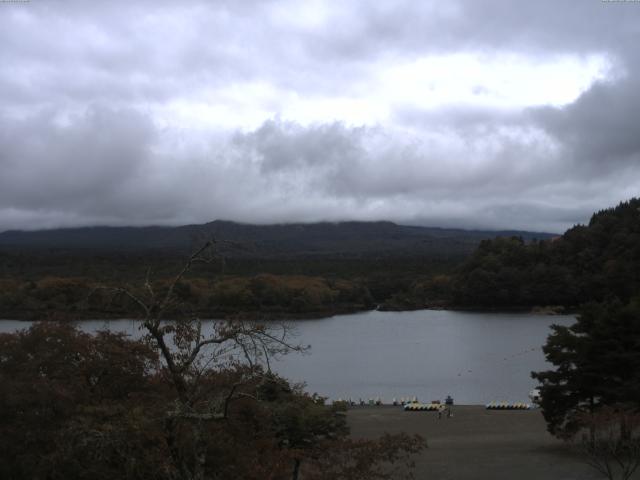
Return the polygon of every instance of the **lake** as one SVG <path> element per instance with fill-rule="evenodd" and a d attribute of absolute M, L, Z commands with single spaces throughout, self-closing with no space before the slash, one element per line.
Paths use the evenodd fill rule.
<path fill-rule="evenodd" d="M 315 392 L 333 399 L 341 398 L 366 399 L 380 397 L 388 404 L 392 398 L 416 396 L 421 401 L 441 399 L 450 394 L 458 404 L 484 404 L 494 400 L 528 401 L 527 394 L 536 385 L 529 372 L 549 368 L 541 349 L 553 323 L 567 326 L 576 320 L 571 316 L 550 316 L 525 313 L 488 313 L 428 310 L 407 312 L 383 312 L 375 311 L 294 322 L 298 343 L 311 345 L 310 354 L 289 354 L 271 366 L 277 371 L 294 382 L 306 381 L 308 392 Z M 79 323 L 86 332 L 107 328 L 139 336 L 137 322 L 130 320 L 86 321 Z M 5 332 L 28 327 L 28 322 L 4 320 L 0 322 L 0 331 Z"/>

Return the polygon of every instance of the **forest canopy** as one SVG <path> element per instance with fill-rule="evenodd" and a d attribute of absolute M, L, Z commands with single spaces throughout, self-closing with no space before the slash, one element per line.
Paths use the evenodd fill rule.
<path fill-rule="evenodd" d="M 575 226 L 559 237 L 551 240 L 526 242 L 517 237 L 481 241 L 476 251 L 459 269 L 455 278 L 452 302 L 456 305 L 491 307 L 524 307 L 538 305 L 561 305 L 572 309 L 586 302 L 600 301 L 613 296 L 626 301 L 640 291 L 640 199 L 634 198 L 615 207 L 595 213 L 588 224 Z"/>

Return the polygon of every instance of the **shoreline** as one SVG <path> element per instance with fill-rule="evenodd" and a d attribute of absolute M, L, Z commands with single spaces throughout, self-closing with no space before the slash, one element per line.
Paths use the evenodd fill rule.
<path fill-rule="evenodd" d="M 392 309 L 379 305 L 374 308 L 365 309 L 353 307 L 336 308 L 305 312 L 293 312 L 284 310 L 260 311 L 245 311 L 233 312 L 216 310 L 212 311 L 195 312 L 198 319 L 205 320 L 225 320 L 230 319 L 271 322 L 276 321 L 320 320 L 342 315 L 348 315 L 375 311 L 386 312 L 443 311 L 479 313 L 525 313 L 549 316 L 568 316 L 577 314 L 577 309 L 554 306 L 515 307 L 503 308 L 486 308 L 474 306 L 427 306 L 416 308 Z M 0 312 L 0 321 L 6 320 L 32 322 L 37 321 L 75 321 L 139 319 L 139 312 L 97 312 L 69 312 L 46 312 L 17 310 L 8 312 Z"/>

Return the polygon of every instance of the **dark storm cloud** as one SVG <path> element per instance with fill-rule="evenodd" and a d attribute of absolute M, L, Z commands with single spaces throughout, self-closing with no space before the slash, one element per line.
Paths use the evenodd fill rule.
<path fill-rule="evenodd" d="M 309 36 L 309 51 L 318 56 L 329 59 L 342 58 L 357 60 L 384 55 L 419 55 L 428 52 L 473 51 L 478 52 L 497 49 L 524 51 L 528 54 L 546 56 L 550 54 L 573 53 L 583 54 L 597 51 L 615 53 L 633 52 L 635 43 L 633 37 L 639 34 L 637 5 L 591 0 L 576 2 L 572 0 L 542 0 L 515 4 L 508 0 L 463 0 L 443 2 L 416 2 L 411 0 L 392 2 L 355 2 L 353 9 L 338 9 L 331 19 L 331 36 L 324 36 L 324 32 L 312 32 Z"/>
<path fill-rule="evenodd" d="M 125 206 L 118 206 L 118 197 L 132 187 L 145 166 L 144 161 L 155 133 L 147 118 L 134 111 L 119 111 L 93 106 L 83 114 L 64 119 L 57 118 L 53 112 L 42 112 L 21 121 L 4 118 L 0 120 L 0 204 L 4 210 L 16 211 L 67 212 L 70 216 L 115 215 L 127 212 Z"/>
<path fill-rule="evenodd" d="M 452 189 L 475 189 L 495 182 L 497 189 L 507 175 L 511 182 L 529 182 L 533 176 L 527 165 L 517 165 L 517 159 L 509 167 L 508 158 L 521 156 L 525 149 L 533 157 L 537 148 L 545 148 L 534 141 L 517 137 L 509 139 L 509 132 L 495 132 L 482 138 L 473 135 L 455 136 L 459 131 L 425 133 L 418 138 L 409 138 L 405 135 L 394 135 L 383 128 L 349 127 L 339 123 L 306 127 L 290 122 L 270 121 L 251 134 L 236 136 L 234 143 L 241 158 L 254 158 L 262 173 L 266 175 L 300 174 L 297 179 L 329 194 L 348 197 L 382 197 L 436 190 L 445 192 Z M 471 154 L 475 158 L 462 158 Z"/>
<path fill-rule="evenodd" d="M 147 120 L 136 112 L 111 110 L 93 107 L 83 114 L 66 119 L 59 119 L 51 112 L 44 112 L 22 121 L 4 119 L 0 133 L 0 164 L 3 174 L 0 180 L 0 198 L 4 205 L 25 208 L 38 206 L 43 196 L 55 199 L 63 206 L 69 201 L 72 205 L 83 195 L 90 204 L 92 194 L 99 195 L 103 189 L 110 189 L 113 184 L 124 182 L 137 171 L 138 159 L 142 157 L 153 133 Z"/>
<path fill-rule="evenodd" d="M 175 224 L 223 218 L 252 222 L 378 219 L 438 225 L 559 230 L 588 218 L 588 213 L 640 192 L 639 72 L 640 4 L 593 1 L 512 1 L 390 2 L 170 1 L 166 0 L 94 2 L 70 0 L 0 5 L 0 228 L 98 224 Z M 436 54 L 488 55 L 507 52 L 535 62 L 600 55 L 611 63 L 610 77 L 593 84 L 573 102 L 563 106 L 521 107 L 457 104 L 432 107 L 404 102 L 391 105 L 388 120 L 357 125 L 341 120 L 308 121 L 286 111 L 296 101 L 376 97 L 373 80 L 393 65 Z M 244 124 L 225 123 L 214 115 L 240 111 L 255 102 L 256 114 Z M 475 97 L 499 95 L 494 87 L 475 82 L 470 88 Z M 176 113 L 186 111 L 203 121 L 182 124 Z"/>
<path fill-rule="evenodd" d="M 292 122 L 281 122 L 273 120 L 268 120 L 258 130 L 245 134 L 237 134 L 234 138 L 234 143 L 242 152 L 243 156 L 256 157 L 259 163 L 261 172 L 268 174 L 274 172 L 293 170 L 301 170 L 317 167 L 329 170 L 335 170 L 342 162 L 346 163 L 357 162 L 357 157 L 362 155 L 360 140 L 364 128 L 348 130 L 338 123 L 314 126 L 306 128 Z"/>
<path fill-rule="evenodd" d="M 234 135 L 210 144 L 202 152 L 190 149 L 179 154 L 164 155 L 158 143 L 158 131 L 147 118 L 135 112 L 94 106 L 88 113 L 61 121 L 50 115 L 40 115 L 18 122 L 4 123 L 0 140 L 0 166 L 6 174 L 0 181 L 0 198 L 5 216 L 21 227 L 51 226 L 52 219 L 63 225 L 90 223 L 172 223 L 198 220 L 209 215 L 255 222 L 286 221 L 292 218 L 311 220 L 350 218 L 353 211 L 361 218 L 373 219 L 394 216 L 402 220 L 424 221 L 434 217 L 441 223 L 452 223 L 437 210 L 444 204 L 463 204 L 468 201 L 480 206 L 487 187 L 499 194 L 508 178 L 512 185 L 505 190 L 528 184 L 531 173 L 517 166 L 507 169 L 491 155 L 471 167 L 468 162 L 448 158 L 455 147 L 437 138 L 408 142 L 402 137 L 395 138 L 381 128 L 353 128 L 338 124 L 305 127 L 295 123 L 270 120 L 253 132 Z M 22 211 L 26 222 L 21 223 L 12 218 Z M 483 156 L 485 145 L 475 146 L 478 157 Z M 456 202 L 447 201 L 456 190 Z"/>
<path fill-rule="evenodd" d="M 637 114 L 640 110 L 640 96 L 638 92 L 639 85 L 634 74 L 634 79 L 629 78 L 613 83 L 597 83 L 573 103 L 561 108 L 546 108 L 534 110 L 533 116 L 543 127 L 561 143 L 575 163 L 582 166 L 587 172 L 596 170 L 600 173 L 606 170 L 623 168 L 627 166 L 638 166 L 640 162 L 640 124 L 637 120 Z"/>

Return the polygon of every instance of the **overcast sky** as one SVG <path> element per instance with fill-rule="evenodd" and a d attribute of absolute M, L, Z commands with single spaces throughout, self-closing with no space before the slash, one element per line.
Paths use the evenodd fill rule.
<path fill-rule="evenodd" d="M 640 1 L 562 0 L 375 1 L 163 0 L 119 1 L 33 0 L 26 2 L 0 2 L 0 229 L 93 225 L 181 224 L 222 219 L 256 223 L 386 219 L 405 224 L 561 232 L 574 224 L 587 222 L 591 212 L 640 194 Z"/>

